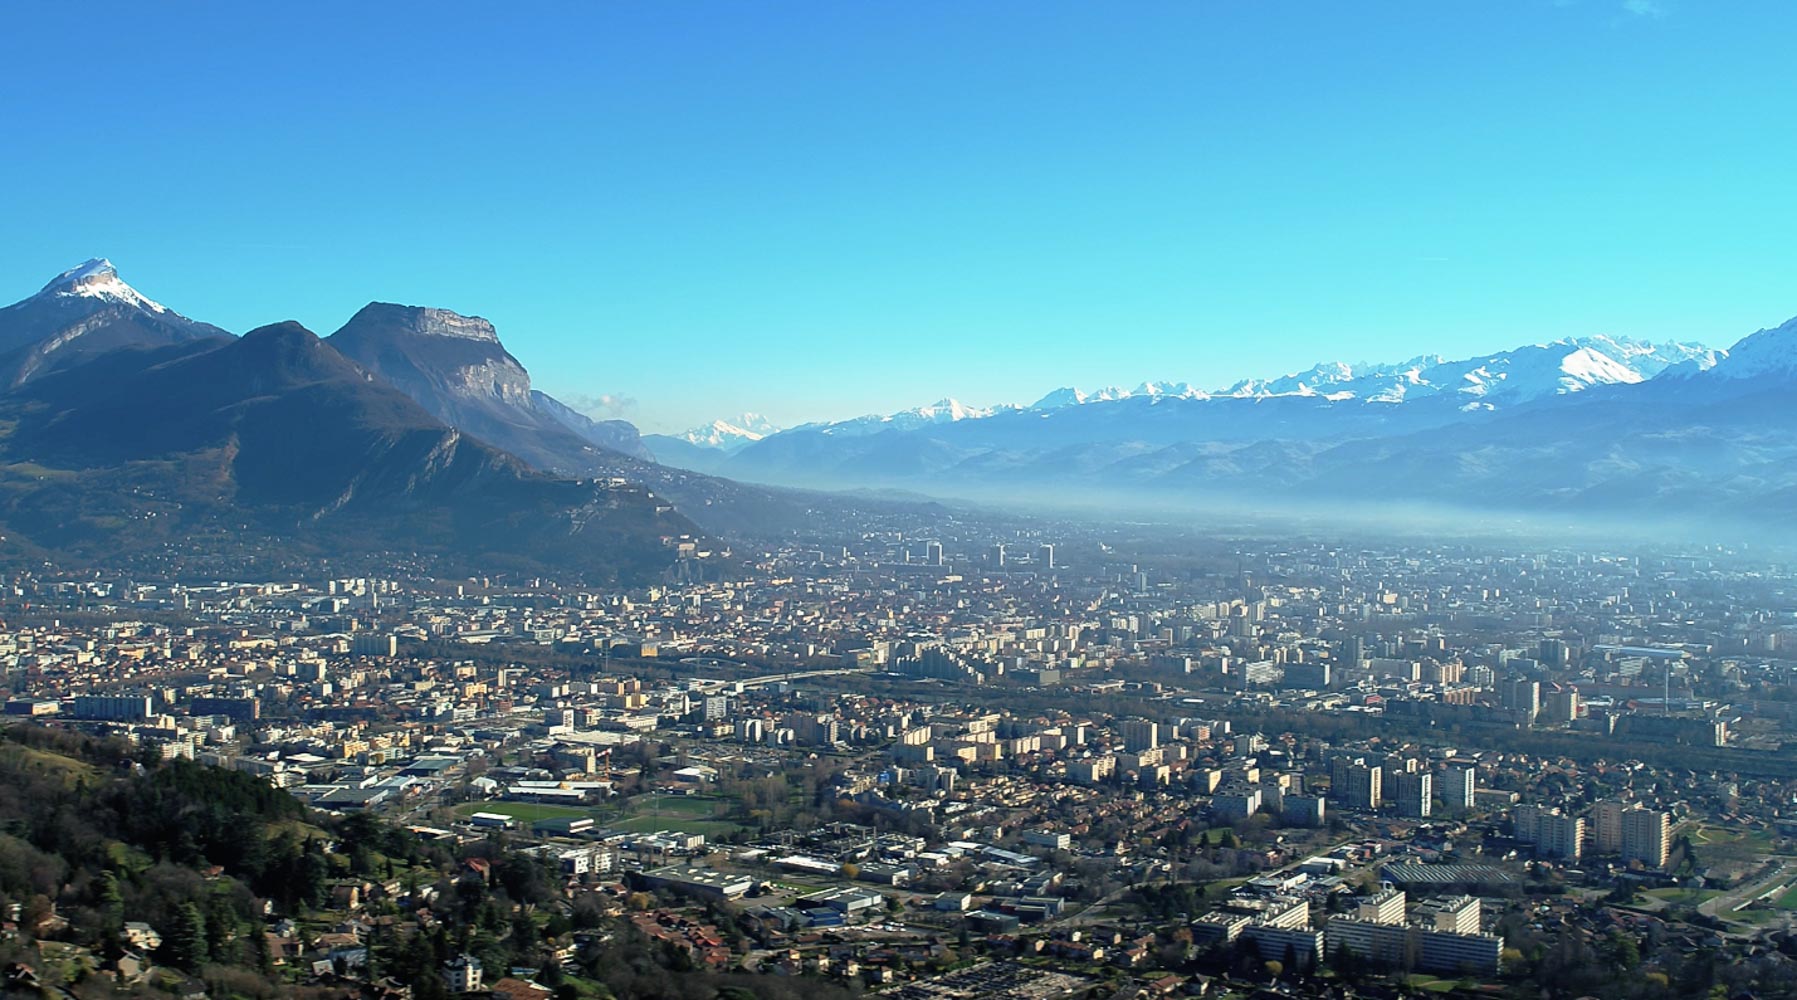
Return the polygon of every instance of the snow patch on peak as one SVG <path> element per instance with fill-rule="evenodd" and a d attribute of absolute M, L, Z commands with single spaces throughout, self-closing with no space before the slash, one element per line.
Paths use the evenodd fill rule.
<path fill-rule="evenodd" d="M 1770 375 L 1797 375 L 1797 316 L 1777 327 L 1760 330 L 1739 341 L 1718 363 L 1713 365 L 1710 374 L 1718 378 L 1741 379 Z M 1680 373 L 1690 373 L 1687 368 Z"/>
<path fill-rule="evenodd" d="M 1072 387 L 1063 387 L 1050 391 L 1028 408 L 1035 410 L 1051 410 L 1080 405 L 1086 402 L 1088 398 L 1084 392 Z"/>
<path fill-rule="evenodd" d="M 984 408 L 969 406 L 952 398 L 944 398 L 935 403 L 887 415 L 869 415 L 842 421 L 806 424 L 794 429 L 811 431 L 834 436 L 859 436 L 891 430 L 909 431 L 928 426 L 955 423 L 960 421 L 981 419 L 1002 413 L 1020 411 L 1024 408 L 1013 403 Z"/>
<path fill-rule="evenodd" d="M 1569 391 L 1597 384 L 1634 384 L 1644 380 L 1644 376 L 1608 354 L 1587 345 L 1578 348 L 1562 357 L 1559 367 L 1565 376 L 1560 382 Z"/>
<path fill-rule="evenodd" d="M 145 297 L 120 279 L 113 264 L 106 258 L 93 258 L 61 273 L 38 293 L 38 297 L 87 298 L 124 304 L 156 313 L 170 312 L 166 307 Z"/>
<path fill-rule="evenodd" d="M 780 428 L 765 417 L 756 413 L 746 412 L 732 418 L 716 420 L 678 435 L 679 439 L 696 446 L 732 452 L 778 432 Z"/>
<path fill-rule="evenodd" d="M 1071 387 L 1056 389 L 1024 409 L 1045 411 L 1092 403 L 1144 398 L 1154 401 L 1165 399 L 1208 399 L 1211 395 L 1183 381 L 1145 381 L 1133 389 L 1125 389 L 1119 386 L 1109 386 L 1088 393 Z M 1010 409 L 1010 407 L 999 407 L 994 410 Z"/>
<path fill-rule="evenodd" d="M 1154 400 L 1165 398 L 1184 399 L 1202 399 L 1209 398 L 1209 394 L 1184 381 L 1163 381 L 1159 382 L 1149 381 L 1141 384 L 1127 395 L 1134 397 L 1144 397 Z"/>
<path fill-rule="evenodd" d="M 116 267 L 106 258 L 91 258 L 81 264 L 64 271 L 45 287 L 47 291 L 63 285 L 71 285 L 86 280 L 102 277 L 117 277 Z"/>
<path fill-rule="evenodd" d="M 931 405 L 905 412 L 933 422 L 952 422 L 986 415 L 990 411 L 968 406 L 953 398 L 944 398 Z"/>

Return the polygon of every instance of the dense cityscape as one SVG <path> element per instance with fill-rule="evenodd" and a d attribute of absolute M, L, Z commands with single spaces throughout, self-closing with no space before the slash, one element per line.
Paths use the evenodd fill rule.
<path fill-rule="evenodd" d="M 253 866 L 211 874 L 256 890 L 259 907 L 185 912 L 177 894 L 145 884 L 103 934 L 101 882 L 50 887 L 32 863 L 0 868 L 12 953 L 40 984 L 108 977 L 123 985 L 237 964 L 273 988 L 357 988 L 367 995 L 643 995 L 646 986 L 618 980 L 620 940 L 645 940 L 670 996 L 694 977 L 786 977 L 800 990 L 885 991 L 904 998 L 1455 992 L 1500 989 L 1614 996 L 1711 988 L 1776 993 L 1797 982 L 1797 760 L 1790 753 L 1797 601 L 1790 565 L 1744 551 L 1517 546 L 1514 542 L 1209 538 L 1177 528 L 968 517 L 868 530 L 844 544 L 767 546 L 682 573 L 703 581 L 593 590 L 542 579 L 308 578 L 197 584 L 46 568 L 6 578 L 7 768 L 24 769 L 78 735 L 133 759 L 230 770 L 304 802 L 308 818 L 284 848 L 318 860 L 265 896 Z"/>

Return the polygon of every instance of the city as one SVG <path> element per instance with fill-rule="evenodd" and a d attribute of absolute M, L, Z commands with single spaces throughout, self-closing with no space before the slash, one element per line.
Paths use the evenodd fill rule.
<path fill-rule="evenodd" d="M 621 921 L 680 956 L 678 968 L 791 977 L 912 996 L 1205 995 L 1287 985 L 1374 997 L 1391 984 L 1443 991 L 1506 983 L 1718 982 L 1774 992 L 1796 981 L 1786 954 L 1797 904 L 1797 764 L 1789 753 L 1797 616 L 1790 565 L 1735 552 L 1507 551 L 1501 543 L 1193 540 L 1182 530 L 969 518 L 871 531 L 850 545 L 742 551 L 740 568 L 713 582 L 596 592 L 542 580 L 300 579 L 200 586 L 90 574 L 19 574 L 1 601 L 13 741 L 44 725 L 253 776 L 341 822 L 372 815 L 430 846 L 436 866 L 337 843 L 310 905 L 278 908 L 233 933 L 267 936 L 268 969 L 287 981 L 391 981 L 396 940 L 427 931 L 470 878 L 489 884 L 510 932 L 467 937 L 441 964 L 445 984 L 547 994 L 564 983 L 604 982 L 609 921 Z M 490 867 L 516 855 L 535 865 L 528 902 L 495 881 Z M 37 935 L 57 908 L 15 896 L 13 927 Z M 60 960 L 100 970 L 103 954 L 74 947 Z"/>

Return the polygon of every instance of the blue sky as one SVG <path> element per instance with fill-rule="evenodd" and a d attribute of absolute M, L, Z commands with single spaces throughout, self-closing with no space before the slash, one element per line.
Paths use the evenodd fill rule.
<path fill-rule="evenodd" d="M 110 256 L 135 287 L 183 312 L 238 331 L 289 317 L 327 334 L 370 299 L 442 306 L 489 317 L 544 390 L 662 431 L 753 408 L 786 423 L 902 408 L 950 394 L 974 404 L 1030 400 L 1052 388 L 1181 378 L 1206 386 L 1306 367 L 1320 359 L 1395 360 L 1425 352 L 1464 355 L 1595 332 L 1724 344 L 1797 313 L 1797 81 L 1788 70 L 1797 4 L 1682 0 L 1079 3 L 952 2 L 711 3 L 659 1 L 609 4 L 9 4 L 0 14 L 0 300 L 13 301 L 86 256 Z"/>

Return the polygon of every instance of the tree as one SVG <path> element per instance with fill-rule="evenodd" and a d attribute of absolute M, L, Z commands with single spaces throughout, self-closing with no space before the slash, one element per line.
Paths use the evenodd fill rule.
<path fill-rule="evenodd" d="M 251 927 L 248 937 L 249 950 L 252 962 L 259 972 L 266 974 L 272 970 L 273 963 L 266 932 L 262 927 Z"/>
<path fill-rule="evenodd" d="M 199 907 L 191 902 L 182 905 L 176 912 L 174 923 L 162 947 L 170 964 L 185 971 L 196 972 L 207 956 L 207 930 L 204 917 Z"/>
<path fill-rule="evenodd" d="M 124 899 L 116 876 L 111 870 L 102 872 L 95 880 L 95 897 L 96 903 L 105 921 L 105 930 L 116 930 L 122 925 L 124 908 Z"/>

